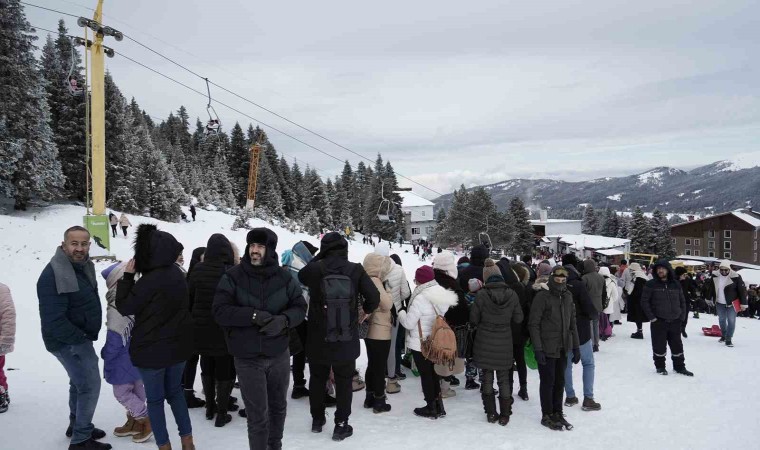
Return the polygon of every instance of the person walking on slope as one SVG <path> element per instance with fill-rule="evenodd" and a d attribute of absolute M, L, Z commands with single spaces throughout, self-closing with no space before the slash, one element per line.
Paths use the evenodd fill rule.
<path fill-rule="evenodd" d="M 641 298 L 645 285 L 649 280 L 646 273 L 639 264 L 634 262 L 630 264 L 627 270 L 630 281 L 626 283 L 625 290 L 627 294 L 627 321 L 636 323 L 637 331 L 631 335 L 631 338 L 638 339 L 643 339 L 643 324 L 647 319 L 641 305 Z"/>
<path fill-rule="evenodd" d="M 190 211 L 193 222 L 196 221 L 196 215 L 197 213 L 196 208 L 194 204 L 191 204 L 189 209 Z"/>
<path fill-rule="evenodd" d="M 87 229 L 76 225 L 66 230 L 63 242 L 38 279 L 37 288 L 42 336 L 46 349 L 56 357 L 67 372 L 70 381 L 69 398 L 69 425 L 65 435 L 71 438 L 69 449 L 103 450 L 112 449 L 110 444 L 96 442 L 107 434 L 94 426 L 92 420 L 100 394 L 100 378 L 97 355 L 93 346 L 98 337 L 102 322 L 102 311 L 98 294 L 94 263 L 89 259 L 90 235 Z"/>
<path fill-rule="evenodd" d="M 299 272 L 299 280 L 310 289 L 310 305 L 308 317 L 308 338 L 306 352 L 310 367 L 309 396 L 312 419 L 312 432 L 320 433 L 326 423 L 324 388 L 332 368 L 335 377 L 337 406 L 334 420 L 335 424 L 332 440 L 340 441 L 351 436 L 354 429 L 348 424 L 353 393 L 352 379 L 360 349 L 358 327 L 360 306 L 365 314 L 371 314 L 379 307 L 380 293 L 362 266 L 348 261 L 348 242 L 336 232 L 326 233 L 321 241 L 320 250 L 311 262 Z M 359 305 L 358 294 L 364 298 L 363 304 Z"/>
<path fill-rule="evenodd" d="M 654 362 L 658 374 L 667 375 L 668 373 L 665 367 L 665 359 L 667 352 L 667 346 L 670 346 L 672 362 L 675 372 L 687 376 L 693 376 L 693 373 L 686 369 L 683 345 L 681 339 L 681 325 L 687 314 L 685 297 L 670 265 L 666 260 L 656 262 L 653 268 L 654 278 L 646 282 L 641 298 L 641 305 L 647 320 L 651 322 L 650 327 Z"/>
<path fill-rule="evenodd" d="M 183 450 L 194 450 L 192 427 L 182 387 L 182 378 L 185 364 L 193 350 L 193 325 L 188 306 L 188 290 L 184 272 L 175 264 L 184 247 L 170 234 L 159 230 L 153 224 L 141 224 L 137 230 L 134 245 L 134 258 L 128 262 L 122 279 L 117 282 L 116 305 L 118 312 L 125 316 L 135 316 L 129 351 L 133 365 L 138 368 L 145 386 L 150 422 L 159 450 L 172 449 L 166 423 L 164 401 L 169 404 L 177 424 Z M 135 282 L 136 273 L 142 274 Z"/>
<path fill-rule="evenodd" d="M 283 433 L 287 410 L 287 392 L 290 376 L 289 331 L 300 324 L 304 319 L 307 307 L 300 287 L 286 268 L 280 267 L 276 250 L 278 239 L 276 234 L 268 228 L 254 228 L 246 236 L 247 247 L 242 261 L 224 274 L 218 284 L 213 304 L 214 319 L 223 328 L 228 350 L 233 356 L 241 388 L 247 418 L 249 449 L 281 449 Z"/>
<path fill-rule="evenodd" d="M 116 215 L 112 212 L 110 212 L 109 215 L 109 222 L 112 232 L 112 237 L 116 239 L 117 233 L 117 227 L 119 223 L 119 220 Z"/>
<path fill-rule="evenodd" d="M 566 268 L 559 266 L 554 268 L 546 281 L 539 277 L 533 287 L 536 292 L 532 302 L 528 325 L 540 376 L 540 395 L 542 415 L 541 424 L 553 430 L 572 429 L 572 425 L 564 419 L 562 407 L 562 396 L 565 385 L 564 379 L 565 367 L 568 363 L 568 354 L 572 355 L 570 360 L 576 365 L 581 359 L 577 329 L 576 312 L 572 296 L 566 285 L 568 273 Z"/>
<path fill-rule="evenodd" d="M 16 315 L 13 301 L 10 290 L 6 285 L 0 283 L 0 413 L 4 413 L 8 410 L 10 399 L 8 391 L 8 382 L 4 370 L 6 355 L 13 352 L 14 348 L 16 329 Z"/>
<path fill-rule="evenodd" d="M 125 239 L 127 236 L 127 228 L 132 226 L 132 225 L 129 220 L 125 213 L 122 213 L 120 217 L 118 222 L 122 229 Z"/>
<path fill-rule="evenodd" d="M 457 295 L 443 288 L 436 282 L 433 268 L 429 266 L 421 266 L 415 273 L 415 288 L 409 303 L 406 309 L 400 304 L 395 305 L 399 311 L 398 320 L 407 331 L 406 342 L 407 347 L 411 350 L 414 361 L 420 375 L 420 379 L 426 406 L 414 409 L 414 415 L 431 419 L 436 419 L 446 415 L 440 389 L 440 380 L 434 369 L 434 363 L 424 358 L 421 352 L 423 340 L 428 337 L 431 332 L 437 315 L 444 315 L 447 310 L 457 304 Z"/>
<path fill-rule="evenodd" d="M 707 285 L 708 299 L 714 301 L 718 315 L 722 336 L 719 342 L 725 342 L 726 346 L 733 347 L 733 338 L 737 313 L 733 306 L 733 302 L 738 299 L 740 304 L 740 310 L 745 311 L 748 307 L 748 299 L 746 287 L 741 275 L 733 271 L 728 260 L 724 260 L 720 262 L 718 271 L 714 271 L 706 283 Z"/>
<path fill-rule="evenodd" d="M 473 355 L 476 366 L 484 371 L 484 381 L 481 395 L 488 422 L 495 423 L 498 418 L 499 425 L 506 426 L 512 413 L 512 394 L 509 381 L 511 369 L 514 363 L 511 325 L 523 323 L 523 311 L 517 294 L 507 286 L 501 272 L 492 259 L 488 258 L 485 262 L 483 277 L 486 281 L 484 286 L 478 293 L 470 311 L 470 323 L 477 328 L 473 349 Z M 499 414 L 496 410 L 496 401 L 493 386 L 495 372 L 499 387 Z"/>
<path fill-rule="evenodd" d="M 445 320 L 455 332 L 466 331 L 469 326 L 470 308 L 464 293 L 456 279 L 458 273 L 453 254 L 449 252 L 441 252 L 434 257 L 432 267 L 434 268 L 435 280 L 439 285 L 457 295 L 457 304 L 446 312 L 444 316 Z M 459 386 L 459 381 L 455 375 L 465 371 L 465 360 L 457 356 L 453 369 L 443 365 L 435 365 L 436 372 L 441 378 L 441 397 L 445 399 L 456 395 L 456 391 L 452 390 L 450 386 Z"/>

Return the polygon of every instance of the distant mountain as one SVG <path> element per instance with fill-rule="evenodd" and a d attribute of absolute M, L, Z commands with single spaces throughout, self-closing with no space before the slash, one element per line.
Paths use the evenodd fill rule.
<path fill-rule="evenodd" d="M 714 211 L 725 211 L 751 205 L 760 206 L 760 153 L 743 155 L 731 160 L 723 160 L 688 171 L 667 167 L 658 167 L 639 174 L 621 177 L 608 177 L 580 182 L 570 182 L 546 179 L 514 179 L 483 186 L 491 195 L 498 208 L 504 211 L 513 196 L 520 196 L 531 209 L 551 209 L 550 217 L 561 217 L 575 216 L 586 204 L 590 204 L 596 209 L 610 207 L 619 211 L 631 210 L 639 205 L 645 212 L 658 208 L 665 212 L 705 214 Z M 452 198 L 452 193 L 433 200 L 437 207 L 448 207 Z"/>

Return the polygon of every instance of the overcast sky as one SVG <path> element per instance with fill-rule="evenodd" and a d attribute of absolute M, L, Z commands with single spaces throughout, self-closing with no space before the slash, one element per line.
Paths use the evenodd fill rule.
<path fill-rule="evenodd" d="M 467 2 L 418 0 L 369 2 L 343 0 L 258 2 L 238 0 L 105 0 L 105 22 L 205 76 L 372 159 L 380 151 L 400 173 L 443 193 L 463 183 L 469 186 L 517 177 L 577 180 L 629 174 L 664 165 L 687 169 L 739 153 L 760 152 L 760 1 L 579 0 L 543 1 L 475 0 Z M 161 119 L 182 105 L 205 121 L 205 99 L 117 56 L 106 63 L 126 97 L 133 96 L 150 115 Z M 211 95 L 264 122 L 269 123 L 355 165 L 359 158 L 217 89 Z M 110 41 L 106 44 L 202 91 L 204 82 L 129 41 Z M 341 164 L 276 132 L 267 130 L 277 150 L 334 175 Z M 29 0 L 38 4 L 86 16 L 96 0 Z M 27 17 L 33 25 L 54 29 L 59 15 L 27 7 Z M 237 120 L 245 126 L 252 120 L 217 105 L 223 127 L 228 130 Z M 414 186 L 416 191 L 430 199 L 437 194 Z M 73 18 L 66 19 L 72 33 L 79 33 Z"/>

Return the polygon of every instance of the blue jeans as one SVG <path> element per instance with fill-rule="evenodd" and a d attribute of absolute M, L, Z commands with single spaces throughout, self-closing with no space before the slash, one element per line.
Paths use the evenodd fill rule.
<path fill-rule="evenodd" d="M 77 444 L 90 439 L 94 427 L 92 421 L 99 397 L 101 382 L 98 363 L 99 359 L 95 352 L 91 341 L 76 345 L 67 345 L 52 353 L 63 366 L 69 377 L 69 408 L 70 412 L 69 419 L 73 432 L 71 440 L 71 444 Z"/>
<path fill-rule="evenodd" d="M 732 339 L 734 333 L 737 314 L 732 304 L 726 305 L 716 303 L 716 307 L 719 318 L 719 324 L 721 329 L 722 335 L 725 339 Z"/>
<path fill-rule="evenodd" d="M 146 391 L 148 414 L 156 443 L 159 447 L 170 442 L 166 422 L 164 407 L 164 399 L 169 404 L 177 424 L 180 438 L 192 434 L 192 428 L 187 406 L 182 387 L 182 381 L 185 362 L 183 361 L 167 368 L 157 369 L 138 368 L 143 380 Z"/>
<path fill-rule="evenodd" d="M 593 351 L 593 338 L 585 343 L 580 345 L 581 361 L 583 368 L 583 387 L 584 397 L 593 399 L 593 392 L 595 365 Z M 573 353 L 572 351 L 567 354 L 568 362 L 565 371 L 565 389 L 567 397 L 576 397 L 573 385 L 572 373 L 574 365 L 572 363 Z"/>

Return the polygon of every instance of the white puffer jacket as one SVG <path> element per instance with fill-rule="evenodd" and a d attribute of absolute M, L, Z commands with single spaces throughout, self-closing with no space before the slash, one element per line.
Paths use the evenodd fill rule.
<path fill-rule="evenodd" d="M 458 298 L 456 294 L 438 285 L 435 280 L 416 287 L 414 291 L 407 311 L 399 311 L 398 321 L 406 330 L 406 345 L 409 350 L 421 351 L 420 338 L 418 328 L 418 321 L 422 329 L 422 340 L 430 334 L 437 315 L 444 315 L 449 308 L 457 304 Z"/>
<path fill-rule="evenodd" d="M 10 290 L 6 285 L 0 283 L 0 356 L 12 352 L 14 348 L 16 329 L 16 314 Z"/>
<path fill-rule="evenodd" d="M 403 268 L 394 262 L 391 271 L 387 277 L 388 290 L 391 294 L 393 299 L 393 303 L 397 304 L 408 299 L 410 297 L 411 293 L 410 287 L 405 274 Z"/>
<path fill-rule="evenodd" d="M 610 273 L 609 268 L 605 267 L 601 267 L 598 273 L 604 277 L 606 293 L 609 300 L 608 305 L 603 311 L 604 314 L 613 314 L 615 307 L 618 303 L 618 290 L 616 281 Z"/>

